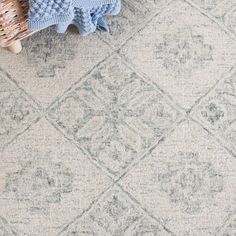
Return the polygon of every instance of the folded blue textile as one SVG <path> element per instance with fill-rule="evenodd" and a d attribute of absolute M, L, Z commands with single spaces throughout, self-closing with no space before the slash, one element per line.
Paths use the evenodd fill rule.
<path fill-rule="evenodd" d="M 74 24 L 78 29 L 81 35 L 84 36 L 95 31 L 97 28 L 104 31 L 108 31 L 109 30 L 104 20 L 104 16 L 109 15 L 115 15 L 119 13 L 121 5 L 121 0 L 30 0 L 29 15 L 29 29 L 33 31 L 43 29 L 53 25 L 57 25 L 57 31 L 61 33 L 65 32 L 70 24 Z"/>

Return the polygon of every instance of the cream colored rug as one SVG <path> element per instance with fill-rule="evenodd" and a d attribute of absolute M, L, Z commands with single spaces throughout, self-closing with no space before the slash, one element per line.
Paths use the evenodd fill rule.
<path fill-rule="evenodd" d="M 16 57 L 3 49 L 0 54 L 0 236 L 164 236 L 168 235 L 189 236 L 236 236 L 236 34 L 236 5 L 234 0 L 188 0 L 184 1 L 154 0 L 123 0 L 123 9 L 121 14 L 108 20 L 112 34 L 97 33 L 81 39 L 73 28 L 61 36 L 52 28 L 40 32 L 23 42 L 24 51 Z"/>

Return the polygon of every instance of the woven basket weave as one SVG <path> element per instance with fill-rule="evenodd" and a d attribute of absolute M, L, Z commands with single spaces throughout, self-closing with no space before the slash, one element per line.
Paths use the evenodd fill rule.
<path fill-rule="evenodd" d="M 0 0 L 0 47 L 7 47 L 14 43 L 16 40 L 20 40 L 32 34 L 28 29 L 27 17 L 28 9 L 28 0 Z"/>

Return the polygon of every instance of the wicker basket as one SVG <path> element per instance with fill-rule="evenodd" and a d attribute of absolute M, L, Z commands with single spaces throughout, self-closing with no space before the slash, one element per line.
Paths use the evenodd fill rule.
<path fill-rule="evenodd" d="M 28 8 L 28 0 L 0 0 L 0 46 L 3 47 L 10 47 L 15 44 L 15 45 L 20 43 L 19 39 L 20 40 L 32 34 L 33 33 L 28 30 L 27 18 Z"/>

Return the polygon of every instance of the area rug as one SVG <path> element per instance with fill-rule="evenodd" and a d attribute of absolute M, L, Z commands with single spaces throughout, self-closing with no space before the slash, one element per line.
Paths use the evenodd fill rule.
<path fill-rule="evenodd" d="M 107 19 L 111 30 L 110 34 L 97 32 L 85 38 L 80 37 L 73 27 L 64 34 L 56 34 L 54 27 L 44 30 L 23 41 L 23 52 L 16 56 L 2 49 L 0 56 L 0 236 L 167 236 L 171 235 L 186 236 L 236 236 L 236 230 L 236 54 L 236 6 L 234 0 L 123 0 L 121 15 Z"/>

